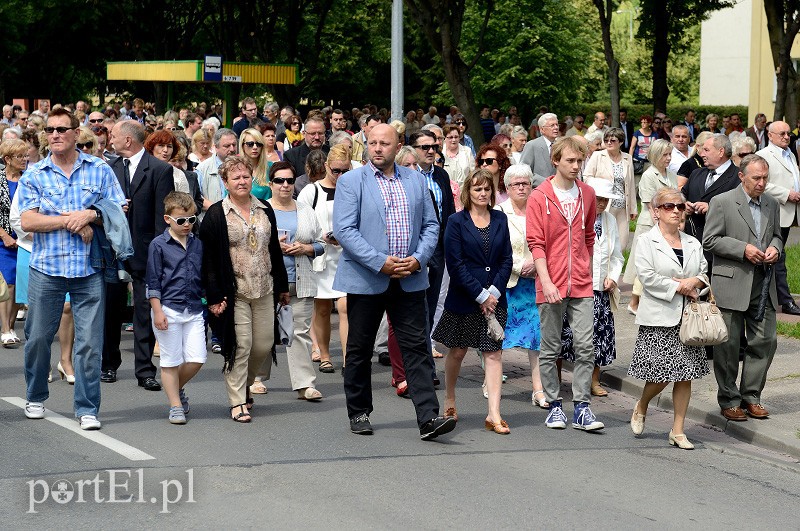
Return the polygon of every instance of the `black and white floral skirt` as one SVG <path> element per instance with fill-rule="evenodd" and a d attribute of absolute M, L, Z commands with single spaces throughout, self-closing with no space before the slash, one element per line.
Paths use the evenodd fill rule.
<path fill-rule="evenodd" d="M 701 378 L 710 372 L 704 347 L 683 345 L 679 338 L 679 325 L 671 327 L 645 326 L 640 325 L 631 362 L 627 374 L 638 379 L 650 382 L 672 382 L 693 380 Z"/>

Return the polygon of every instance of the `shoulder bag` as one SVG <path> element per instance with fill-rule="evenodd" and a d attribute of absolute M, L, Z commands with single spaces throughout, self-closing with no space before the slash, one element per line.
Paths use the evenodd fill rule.
<path fill-rule="evenodd" d="M 679 338 L 684 345 L 691 346 L 709 346 L 721 344 L 727 341 L 729 336 L 727 328 L 724 322 L 720 311 L 716 304 L 713 294 L 709 288 L 708 301 L 689 301 L 684 307 L 680 325 Z"/>

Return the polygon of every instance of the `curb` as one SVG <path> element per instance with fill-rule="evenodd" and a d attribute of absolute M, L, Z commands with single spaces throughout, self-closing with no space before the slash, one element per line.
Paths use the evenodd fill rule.
<path fill-rule="evenodd" d="M 796 444 L 790 444 L 769 434 L 759 431 L 757 427 L 761 421 L 750 418 L 747 422 L 738 422 L 730 421 L 717 412 L 708 410 L 690 404 L 687 413 L 687 417 L 694 421 L 716 427 L 725 433 L 739 440 L 792 456 L 793 458 L 800 459 L 800 438 Z M 623 371 L 612 369 L 601 371 L 601 381 L 610 388 L 634 396 L 640 396 L 645 386 L 641 381 L 628 376 Z M 661 393 L 656 399 L 655 405 L 663 409 L 672 410 L 673 406 L 670 394 Z"/>

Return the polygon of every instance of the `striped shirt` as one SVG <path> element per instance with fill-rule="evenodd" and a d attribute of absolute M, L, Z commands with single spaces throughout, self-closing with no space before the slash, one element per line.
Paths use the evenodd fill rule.
<path fill-rule="evenodd" d="M 422 173 L 426 180 L 429 190 L 433 193 L 440 219 L 442 214 L 442 190 L 438 183 L 433 179 L 434 167 L 436 167 L 432 164 L 427 172 L 422 169 L 418 164 L 417 169 Z"/>
<path fill-rule="evenodd" d="M 374 174 L 384 202 L 385 208 L 389 255 L 401 258 L 407 257 L 410 238 L 410 221 L 409 206 L 405 190 L 399 178 L 397 165 L 394 166 L 394 173 L 391 177 L 387 176 L 370 162 L 368 163 Z"/>
<path fill-rule="evenodd" d="M 18 192 L 20 213 L 36 208 L 42 214 L 52 216 L 88 209 L 102 199 L 108 199 L 120 205 L 126 205 L 125 196 L 115 175 L 108 164 L 96 157 L 79 152 L 69 178 L 52 160 L 51 155 L 30 167 L 21 177 Z M 46 275 L 70 278 L 83 278 L 99 271 L 90 265 L 90 243 L 84 243 L 79 235 L 71 233 L 65 229 L 48 232 L 35 232 L 30 266 Z"/>

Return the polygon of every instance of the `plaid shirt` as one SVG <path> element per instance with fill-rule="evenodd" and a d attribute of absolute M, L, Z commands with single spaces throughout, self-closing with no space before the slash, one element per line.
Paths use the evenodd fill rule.
<path fill-rule="evenodd" d="M 110 166 L 98 158 L 79 152 L 69 178 L 52 160 L 51 155 L 30 167 L 21 177 L 18 192 L 20 213 L 37 208 L 40 214 L 56 216 L 66 213 L 88 209 L 102 199 L 108 199 L 120 205 L 126 205 L 125 196 Z M 46 275 L 70 278 L 82 278 L 98 272 L 90 263 L 90 244 L 84 243 L 78 235 L 64 229 L 48 232 L 35 232 L 30 266 Z"/>
<path fill-rule="evenodd" d="M 394 174 L 390 177 L 385 175 L 370 162 L 368 163 L 374 174 L 384 202 L 385 208 L 389 255 L 401 258 L 407 257 L 410 238 L 410 220 L 409 207 L 404 187 L 398 178 L 396 164 L 394 168 Z"/>

